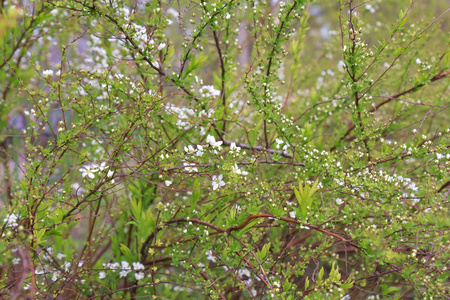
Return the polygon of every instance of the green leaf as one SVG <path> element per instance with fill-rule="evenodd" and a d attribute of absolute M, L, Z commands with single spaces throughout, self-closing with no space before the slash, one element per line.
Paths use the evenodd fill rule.
<path fill-rule="evenodd" d="M 323 266 L 319 272 L 318 276 L 317 285 L 320 285 L 322 282 L 323 277 L 324 273 L 324 269 Z"/>
<path fill-rule="evenodd" d="M 351 281 L 351 280 L 349 277 L 346 282 L 342 283 L 340 287 L 344 289 L 349 289 L 353 287 L 354 281 Z"/>
<path fill-rule="evenodd" d="M 41 240 L 44 235 L 46 231 L 46 229 L 42 229 L 38 231 L 36 235 L 36 244 L 38 244 L 38 246 L 41 242 Z"/>
<path fill-rule="evenodd" d="M 248 223 L 244 228 L 239 231 L 240 234 L 244 234 L 253 229 L 251 228 L 258 223 L 258 219 L 254 219 Z"/>
<path fill-rule="evenodd" d="M 185 79 L 187 75 L 188 75 L 194 71 L 194 70 L 199 68 L 205 63 L 208 58 L 208 56 L 204 55 L 198 55 L 198 56 L 193 58 L 191 62 L 186 69 L 181 78 L 181 79 Z"/>
<path fill-rule="evenodd" d="M 54 230 L 49 230 L 47 233 L 47 235 L 60 236 L 62 236 L 62 233 L 60 231 L 56 230 L 52 229 Z"/>
<path fill-rule="evenodd" d="M 130 202 L 130 204 L 131 212 L 134 217 L 139 224 L 141 219 L 142 206 L 142 202 L 139 200 L 134 201 L 136 200 L 131 199 Z"/>
<path fill-rule="evenodd" d="M 305 290 L 307 290 L 310 284 L 309 279 L 310 278 L 306 277 L 305 282 Z"/>
<path fill-rule="evenodd" d="M 124 244 L 122 242 L 120 245 L 120 250 L 125 257 L 128 262 L 129 260 L 129 262 L 134 260 L 133 257 L 131 250 Z"/>

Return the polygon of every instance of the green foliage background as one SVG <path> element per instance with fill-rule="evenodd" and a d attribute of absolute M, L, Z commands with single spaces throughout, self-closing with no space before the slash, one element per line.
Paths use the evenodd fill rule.
<path fill-rule="evenodd" d="M 0 296 L 6 299 L 108 299 L 112 298 L 177 299 L 205 298 L 220 299 L 442 299 L 450 297 L 449 266 L 449 95 L 449 33 L 448 1 L 236 1 L 230 0 L 198 1 L 37 1 L 0 1 L 0 275 Z"/>

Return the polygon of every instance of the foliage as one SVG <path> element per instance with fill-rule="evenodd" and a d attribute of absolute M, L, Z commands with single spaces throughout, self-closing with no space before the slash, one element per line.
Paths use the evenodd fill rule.
<path fill-rule="evenodd" d="M 0 1 L 0 238 L 0 295 L 6 299 L 87 299 L 102 298 L 187 299 L 205 297 L 216 299 L 376 299 L 394 298 L 441 299 L 450 297 L 449 172 L 448 83 L 450 59 L 446 1 L 259 1 L 213 0 L 209 1 L 73 0 Z"/>

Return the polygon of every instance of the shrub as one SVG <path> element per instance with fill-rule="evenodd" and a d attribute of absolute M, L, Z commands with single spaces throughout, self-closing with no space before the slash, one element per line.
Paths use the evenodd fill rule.
<path fill-rule="evenodd" d="M 0 290 L 4 299 L 107 299 L 111 298 L 188 299 L 206 296 L 215 299 L 322 299 L 449 298 L 449 135 L 447 106 L 449 102 L 449 55 L 445 1 L 316 1 L 177 1 L 56 1 L 0 2 L 1 169 Z"/>

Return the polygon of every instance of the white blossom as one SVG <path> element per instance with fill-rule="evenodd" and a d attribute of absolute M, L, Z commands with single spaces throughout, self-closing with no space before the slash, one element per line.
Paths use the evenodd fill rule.
<path fill-rule="evenodd" d="M 207 260 L 212 261 L 210 262 L 215 262 L 216 260 L 211 250 L 206 251 L 205 253 Z"/>
<path fill-rule="evenodd" d="M 221 146 L 223 142 L 221 141 L 216 141 L 214 137 L 215 136 L 209 135 L 208 134 L 206 141 L 208 144 L 214 148 L 218 148 L 220 151 L 221 147 Z"/>
<path fill-rule="evenodd" d="M 215 97 L 220 96 L 220 91 L 215 89 L 214 86 L 210 85 L 206 85 L 208 86 L 204 86 L 200 89 L 200 93 L 205 97 Z"/>
<path fill-rule="evenodd" d="M 199 145 L 197 145 L 197 149 L 196 156 L 200 156 L 199 157 L 203 155 L 204 154 L 203 150 L 203 146 Z"/>
<path fill-rule="evenodd" d="M 18 226 L 18 222 L 17 222 L 20 217 L 20 215 L 16 214 L 7 214 L 7 217 L 3 220 L 6 224 L 4 225 L 7 227 L 16 227 Z"/>
<path fill-rule="evenodd" d="M 144 270 L 144 268 L 145 268 L 143 264 L 139 262 L 133 262 L 132 265 L 133 265 L 133 269 L 136 270 Z"/>
<path fill-rule="evenodd" d="M 192 167 L 196 164 L 184 163 L 183 165 L 185 166 L 184 171 L 190 172 L 190 173 L 194 172 L 198 172 L 198 169 L 196 167 Z"/>
<path fill-rule="evenodd" d="M 237 145 L 233 142 L 232 144 L 231 142 L 230 149 L 230 153 L 234 153 L 238 154 L 240 152 L 241 148 L 242 147 L 235 146 Z"/>
<path fill-rule="evenodd" d="M 243 175 L 248 175 L 248 172 L 240 170 L 238 167 L 236 163 L 235 163 L 233 167 L 232 165 L 232 172 L 236 174 Z"/>
<path fill-rule="evenodd" d="M 82 177 L 86 177 L 87 176 L 92 179 L 96 176 L 93 174 L 99 170 L 95 168 L 93 168 L 90 166 L 83 166 L 83 167 L 78 170 L 82 173 Z"/>
<path fill-rule="evenodd" d="M 195 149 L 192 145 L 188 145 L 187 148 L 185 145 L 184 149 L 187 154 L 194 154 L 196 150 Z"/>
<path fill-rule="evenodd" d="M 43 73 L 44 77 L 48 77 L 53 76 L 53 70 L 44 70 Z"/>
<path fill-rule="evenodd" d="M 103 162 L 99 165 L 95 163 L 94 163 L 92 167 L 96 169 L 100 169 L 98 170 L 102 171 L 108 168 L 108 166 L 106 166 L 106 162 Z"/>
<path fill-rule="evenodd" d="M 223 175 L 220 174 L 218 177 L 214 175 L 213 174 L 212 182 L 213 190 L 215 190 L 219 188 L 219 186 L 224 186 L 225 184 L 226 183 L 222 180 L 223 176 Z"/>
<path fill-rule="evenodd" d="M 341 205 L 345 202 L 340 198 L 336 198 L 335 202 L 336 202 L 337 205 Z"/>
<path fill-rule="evenodd" d="M 157 48 L 159 50 L 161 50 L 165 48 L 166 46 L 166 44 L 165 43 L 161 43 Z"/>
<path fill-rule="evenodd" d="M 66 257 L 66 255 L 61 253 L 58 253 L 56 256 L 57 259 L 60 260 L 61 260 Z"/>
<path fill-rule="evenodd" d="M 136 280 L 140 280 L 145 278 L 145 276 L 143 272 L 136 272 L 135 275 Z"/>

